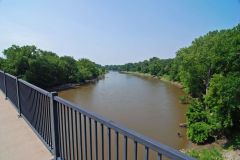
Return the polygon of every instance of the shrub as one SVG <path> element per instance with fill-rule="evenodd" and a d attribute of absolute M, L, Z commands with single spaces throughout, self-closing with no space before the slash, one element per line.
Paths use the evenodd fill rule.
<path fill-rule="evenodd" d="M 203 122 L 197 122 L 195 123 L 190 125 L 187 132 L 188 136 L 191 140 L 192 142 L 200 144 L 206 142 L 209 138 L 211 134 L 211 128 L 207 123 Z"/>

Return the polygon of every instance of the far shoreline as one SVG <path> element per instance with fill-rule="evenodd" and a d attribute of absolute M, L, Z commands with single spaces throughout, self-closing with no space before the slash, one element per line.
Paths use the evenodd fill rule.
<path fill-rule="evenodd" d="M 119 71 L 119 73 L 129 74 L 133 75 L 138 76 L 148 77 L 160 80 L 161 81 L 169 83 L 181 89 L 182 89 L 184 88 L 182 84 L 179 82 L 169 80 L 161 76 L 160 77 L 151 75 L 152 74 L 146 73 L 135 72 L 127 71 Z"/>
<path fill-rule="evenodd" d="M 102 75 L 94 79 L 90 80 L 85 80 L 84 82 L 76 83 L 68 83 L 61 85 L 49 88 L 48 90 L 47 88 L 47 91 L 52 92 L 60 92 L 65 90 L 72 89 L 79 87 L 83 85 L 94 83 L 95 83 L 100 80 L 104 78 L 105 77 L 105 73 L 104 75 Z"/>

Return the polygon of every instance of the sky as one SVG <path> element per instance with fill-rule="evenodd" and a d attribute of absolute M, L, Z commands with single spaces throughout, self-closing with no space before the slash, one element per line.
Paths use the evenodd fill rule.
<path fill-rule="evenodd" d="M 101 65 L 112 64 L 123 64 L 129 62 L 138 62 L 155 56 L 162 59 L 175 57 L 176 51 L 181 48 L 189 46 L 194 39 L 210 31 L 215 30 L 231 28 L 240 23 L 240 0 L 0 0 L 0 56 L 2 56 L 2 51 L 14 44 L 19 45 L 35 45 L 39 48 L 45 50 L 52 51 L 61 56 L 66 55 L 72 56 L 77 59 L 82 58 L 87 58 Z"/>

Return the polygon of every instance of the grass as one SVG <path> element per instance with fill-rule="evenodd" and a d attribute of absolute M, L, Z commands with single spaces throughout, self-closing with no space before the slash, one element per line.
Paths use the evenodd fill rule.
<path fill-rule="evenodd" d="M 195 150 L 191 150 L 187 152 L 187 154 L 199 160 L 223 160 L 223 156 L 221 152 L 221 149 L 215 148 L 211 148 L 213 149 L 209 149 Z"/>

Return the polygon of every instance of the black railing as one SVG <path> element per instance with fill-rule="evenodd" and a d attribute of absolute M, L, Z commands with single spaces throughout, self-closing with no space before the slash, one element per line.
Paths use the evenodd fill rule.
<path fill-rule="evenodd" d="M 194 159 L 176 150 L 144 136 L 132 130 L 126 128 L 116 123 L 87 110 L 79 106 L 57 96 L 57 93 L 50 93 L 25 81 L 0 71 L 0 89 L 13 104 L 19 112 L 19 116 L 22 116 L 54 156 L 54 159 L 69 160 L 109 160 L 113 159 L 117 160 L 121 159 L 128 160 L 145 160 L 152 159 L 160 160 L 164 158 L 186 160 Z"/>

